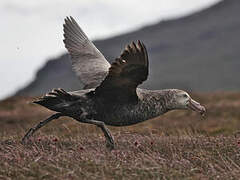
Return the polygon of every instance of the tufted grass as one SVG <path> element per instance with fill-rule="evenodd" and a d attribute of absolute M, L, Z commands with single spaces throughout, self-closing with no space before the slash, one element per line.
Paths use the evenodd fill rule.
<path fill-rule="evenodd" d="M 115 139 L 117 146 L 115 150 L 111 151 L 105 148 L 105 143 L 103 135 L 99 129 L 92 125 L 81 124 L 69 118 L 64 117 L 54 121 L 47 125 L 36 133 L 25 146 L 19 142 L 28 129 L 51 114 L 53 113 L 41 107 L 30 103 L 33 98 L 11 98 L 4 101 L 0 102 L 0 179 L 240 179 L 240 93 L 212 93 L 210 94 L 194 94 L 193 97 L 207 107 L 208 113 L 205 119 L 199 116 L 197 113 L 189 111 L 176 111 L 170 112 L 158 118 L 136 125 L 128 127 L 110 127 Z"/>

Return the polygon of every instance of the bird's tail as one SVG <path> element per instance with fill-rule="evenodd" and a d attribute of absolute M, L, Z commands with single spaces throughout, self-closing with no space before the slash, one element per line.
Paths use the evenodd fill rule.
<path fill-rule="evenodd" d="M 61 111 L 61 109 L 65 108 L 70 105 L 72 104 L 70 103 L 76 100 L 76 97 L 70 94 L 62 89 L 58 88 L 60 89 L 54 89 L 50 92 L 48 93 L 44 96 L 32 102 L 41 105 L 49 109 L 56 111 Z"/>

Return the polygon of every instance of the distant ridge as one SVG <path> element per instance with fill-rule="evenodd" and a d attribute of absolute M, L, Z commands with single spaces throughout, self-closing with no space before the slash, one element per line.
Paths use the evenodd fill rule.
<path fill-rule="evenodd" d="M 236 90 L 240 90 L 240 18 L 240 0 L 225 0 L 205 10 L 183 18 L 160 22 L 154 25 L 144 27 L 139 30 L 103 40 L 99 40 L 94 42 L 97 47 L 110 62 L 119 55 L 125 45 L 131 41 L 139 39 L 145 43 L 149 52 L 150 64 L 150 73 L 149 80 L 141 86 L 152 89 L 178 88 L 195 91 L 213 91 Z M 72 71 L 68 55 L 64 54 L 58 58 L 48 61 L 43 68 L 39 70 L 34 81 L 16 93 L 16 95 L 39 95 L 45 93 L 53 88 L 61 87 L 66 90 L 75 90 L 82 87 Z M 80 18 L 75 17 L 77 21 Z"/>

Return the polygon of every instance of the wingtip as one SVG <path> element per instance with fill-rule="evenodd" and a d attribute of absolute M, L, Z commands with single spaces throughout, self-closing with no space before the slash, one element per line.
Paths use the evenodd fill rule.
<path fill-rule="evenodd" d="M 71 15 L 70 18 L 72 21 L 76 21 L 75 20 Z"/>
<path fill-rule="evenodd" d="M 136 44 L 133 40 L 131 44 L 132 48 L 138 49 L 137 48 Z"/>
<path fill-rule="evenodd" d="M 71 23 L 75 21 L 75 19 L 71 16 L 67 16 L 64 18 L 64 22 L 66 25 L 69 21 Z"/>
<path fill-rule="evenodd" d="M 65 23 L 68 21 L 69 21 L 69 17 L 67 15 L 64 19 Z"/>
<path fill-rule="evenodd" d="M 140 40 L 137 40 L 137 44 L 140 46 L 142 44 Z"/>
<path fill-rule="evenodd" d="M 144 41 L 138 40 L 137 41 L 138 45 L 143 46 L 145 46 L 143 42 Z"/>
<path fill-rule="evenodd" d="M 136 41 L 138 42 L 138 46 L 143 50 L 146 51 L 146 47 L 144 43 L 140 40 Z"/>

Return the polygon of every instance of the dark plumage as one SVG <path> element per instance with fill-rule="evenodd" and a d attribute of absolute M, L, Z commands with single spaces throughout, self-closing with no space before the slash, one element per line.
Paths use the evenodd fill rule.
<path fill-rule="evenodd" d="M 85 90 L 81 90 L 73 92 L 67 92 L 62 89 L 56 89 L 34 102 L 58 113 L 41 122 L 35 127 L 31 128 L 23 138 L 23 142 L 37 130 L 52 120 L 64 116 L 69 116 L 80 122 L 85 123 L 93 124 L 101 128 L 106 138 L 108 147 L 114 148 L 114 141 L 112 135 L 105 125 L 120 126 L 125 126 L 135 124 L 158 116 L 174 109 L 187 109 L 189 108 L 202 114 L 205 113 L 205 108 L 195 101 L 184 91 L 175 89 L 161 90 L 149 90 L 136 88 L 136 87 L 148 78 L 149 65 L 147 51 L 145 46 L 140 40 L 136 43 L 133 42 L 127 46 L 118 58 L 110 65 L 104 57 L 87 37 L 72 17 L 65 19 L 64 30 L 64 43 L 70 54 L 74 71 L 85 86 Z"/>

